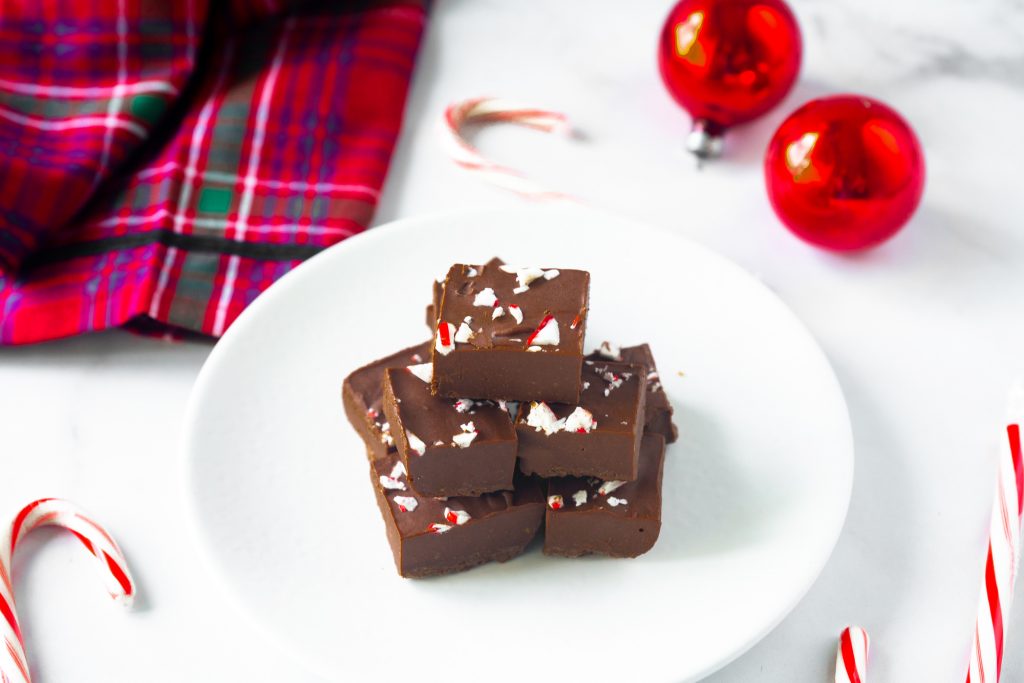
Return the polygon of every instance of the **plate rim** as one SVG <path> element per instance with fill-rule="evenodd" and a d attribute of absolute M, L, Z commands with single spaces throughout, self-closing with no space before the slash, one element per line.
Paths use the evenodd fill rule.
<path fill-rule="evenodd" d="M 525 216 L 538 213 L 591 215 L 659 234 L 686 244 L 688 248 L 754 285 L 773 300 L 810 344 L 824 369 L 843 417 L 842 460 L 844 481 L 841 510 L 830 530 L 827 550 L 785 607 L 772 620 L 724 657 L 683 680 L 696 682 L 724 668 L 745 654 L 777 628 L 804 599 L 823 573 L 843 533 L 848 516 L 855 477 L 855 443 L 847 400 L 833 365 L 813 332 L 775 290 L 730 258 L 687 236 L 662 226 L 612 212 L 581 205 L 560 203 L 506 208 L 463 208 L 423 213 L 393 220 L 367 229 L 319 252 L 297 266 L 273 283 L 246 307 L 216 343 L 203 363 L 188 396 L 182 420 L 182 431 L 179 443 L 179 495 L 192 548 L 204 569 L 222 589 L 221 593 L 241 618 L 282 653 L 311 674 L 333 681 L 335 673 L 324 671 L 288 640 L 280 638 L 244 599 L 242 593 L 230 580 L 204 532 L 193 490 L 194 464 L 192 445 L 196 438 L 195 424 L 200 413 L 199 405 L 220 360 L 265 308 L 291 286 L 292 282 L 351 247 L 351 243 L 362 244 L 369 240 L 387 239 L 382 235 L 419 223 L 431 223 L 477 216 L 481 219 L 499 214 L 517 214 Z"/>

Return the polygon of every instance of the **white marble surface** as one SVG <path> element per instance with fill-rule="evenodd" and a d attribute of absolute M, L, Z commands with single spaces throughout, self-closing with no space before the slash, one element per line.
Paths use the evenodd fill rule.
<path fill-rule="evenodd" d="M 1024 104 L 1024 5 L 1015 0 L 905 2 L 793 0 L 805 37 L 805 62 L 799 86 L 775 112 L 730 136 L 727 158 L 698 172 L 681 149 L 688 123 L 662 90 L 654 63 L 654 43 L 669 2 L 437 0 L 418 70 L 404 134 L 377 220 L 468 206 L 513 206 L 519 201 L 453 168 L 439 152 L 435 127 L 443 105 L 454 98 L 491 93 L 560 109 L 571 115 L 585 138 L 570 142 L 516 129 L 489 130 L 476 137 L 482 149 L 598 206 L 671 228 L 727 255 L 763 278 L 804 318 L 833 361 L 849 402 L 857 446 L 857 476 L 847 526 L 831 560 L 808 596 L 769 637 L 709 681 L 817 682 L 830 680 L 836 634 L 849 621 L 866 626 L 873 636 L 872 681 L 962 681 L 979 585 L 1004 391 L 1013 377 L 1024 375 L 1024 233 L 1020 231 Z M 208 587 L 181 520 L 177 444 L 185 400 L 209 347 L 197 344 L 172 345 L 113 333 L 30 348 L 0 350 L 0 503 L 7 510 L 38 494 L 64 495 L 82 503 L 116 532 L 135 569 L 144 598 L 142 610 L 128 617 L 111 608 L 81 554 L 67 539 L 36 537 L 18 563 L 17 593 L 38 681 L 316 681 L 298 670 Z M 923 207 L 901 235 L 875 252 L 853 257 L 835 257 L 802 244 L 779 227 L 764 197 L 760 160 L 769 135 L 786 113 L 811 96 L 841 91 L 861 91 L 893 104 L 916 126 L 926 151 L 929 175 Z M 1024 605 L 1012 615 L 1004 681 L 1024 680 Z"/>

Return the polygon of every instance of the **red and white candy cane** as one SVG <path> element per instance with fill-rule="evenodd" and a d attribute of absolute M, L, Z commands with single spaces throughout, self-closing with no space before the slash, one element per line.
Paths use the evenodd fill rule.
<path fill-rule="evenodd" d="M 564 114 L 498 98 L 480 97 L 453 103 L 445 109 L 442 132 L 446 150 L 457 164 L 494 184 L 534 200 L 572 200 L 570 196 L 547 188 L 527 178 L 518 171 L 486 159 L 463 136 L 461 130 L 464 125 L 471 123 L 483 123 L 506 122 L 534 128 L 546 132 L 557 132 L 568 133 L 570 129 L 567 118 Z"/>
<path fill-rule="evenodd" d="M 1011 393 L 1009 404 L 1009 422 L 1000 452 L 998 472 L 998 485 L 992 511 L 983 585 L 981 591 L 967 677 L 967 683 L 996 683 L 1000 678 L 1007 624 L 1020 557 L 1020 537 L 1022 518 L 1024 511 L 1024 456 L 1022 450 L 1021 426 L 1024 421 L 1024 387 L 1018 386 Z"/>
<path fill-rule="evenodd" d="M 100 526 L 67 501 L 54 498 L 35 500 L 21 510 L 0 536 L 0 626 L 4 645 L 0 650 L 0 683 L 30 683 L 30 675 L 19 621 L 16 613 L 11 575 L 12 558 L 21 539 L 33 530 L 45 526 L 57 526 L 70 531 L 96 559 L 108 591 L 114 599 L 127 607 L 131 607 L 136 591 L 124 556 L 111 536 Z"/>
<path fill-rule="evenodd" d="M 865 630 L 856 626 L 850 626 L 843 630 L 837 651 L 834 683 L 867 683 L 866 672 L 868 662 L 869 646 L 869 637 Z"/>

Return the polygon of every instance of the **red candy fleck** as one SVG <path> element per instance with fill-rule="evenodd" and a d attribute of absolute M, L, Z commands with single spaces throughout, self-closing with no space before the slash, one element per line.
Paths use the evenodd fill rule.
<path fill-rule="evenodd" d="M 542 320 L 538 326 L 529 337 L 526 342 L 526 346 L 530 346 L 534 340 L 548 323 L 552 320 L 554 316 L 548 313 Z"/>
<path fill-rule="evenodd" d="M 573 320 L 570 325 L 570 329 L 575 330 L 579 325 L 582 321 L 582 311 L 577 314 Z"/>
<path fill-rule="evenodd" d="M 449 332 L 449 327 L 446 323 L 438 326 L 438 331 L 440 339 L 442 346 L 448 347 L 452 345 Z"/>

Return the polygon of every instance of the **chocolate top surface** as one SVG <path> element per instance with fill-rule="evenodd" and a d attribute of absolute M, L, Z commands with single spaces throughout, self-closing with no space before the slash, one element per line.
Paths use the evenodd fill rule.
<path fill-rule="evenodd" d="M 435 313 L 439 310 L 440 305 L 444 289 L 444 280 L 439 281 L 435 280 L 432 286 L 432 295 L 431 304 Z M 498 257 L 492 257 L 488 262 L 484 264 L 484 268 L 497 267 L 505 265 L 504 261 Z"/>
<path fill-rule="evenodd" d="M 406 368 L 387 369 L 388 380 L 398 403 L 397 408 L 404 430 L 413 432 L 429 448 L 433 446 L 453 446 L 453 437 L 474 430 L 477 434 L 470 446 L 489 442 L 515 440 L 515 433 L 509 414 L 495 402 L 485 400 L 451 399 L 431 394 L 429 383 Z M 471 423 L 473 428 L 462 427 Z"/>
<path fill-rule="evenodd" d="M 425 342 L 397 352 L 361 367 L 351 373 L 344 381 L 343 390 L 360 403 L 372 422 L 373 429 L 379 434 L 383 432 L 386 419 L 382 409 L 384 370 L 394 367 L 404 367 L 411 364 L 429 362 L 431 342 Z"/>
<path fill-rule="evenodd" d="M 659 434 L 645 433 L 641 442 L 638 466 L 638 479 L 629 482 L 605 481 L 591 477 L 568 477 L 548 479 L 548 506 L 552 504 L 551 496 L 560 496 L 562 509 L 568 511 L 603 511 L 623 516 L 661 517 L 660 481 L 665 451 L 665 439 Z"/>
<path fill-rule="evenodd" d="M 638 418 L 637 412 L 641 393 L 646 385 L 646 366 L 602 360 L 584 361 L 582 372 L 582 391 L 578 405 L 551 403 L 545 404 L 558 420 L 569 419 L 578 407 L 590 413 L 596 424 L 587 432 L 633 432 Z M 528 423 L 531 411 L 535 410 L 536 402 L 522 402 L 519 407 L 516 422 L 517 428 L 533 428 Z M 555 430 L 563 431 L 565 427 Z"/>
<path fill-rule="evenodd" d="M 671 409 L 671 405 L 661 383 L 660 378 L 650 346 L 646 343 L 634 346 L 618 348 L 613 346 L 603 346 L 587 355 L 587 360 L 600 361 L 611 360 L 643 365 L 647 368 L 647 408 Z"/>
<path fill-rule="evenodd" d="M 431 529 L 431 525 L 442 525 L 452 527 L 482 519 L 520 505 L 543 503 L 544 497 L 543 485 L 540 479 L 516 474 L 515 490 L 490 493 L 475 497 L 452 497 L 445 499 L 422 496 L 416 493 L 409 484 L 407 474 L 397 453 L 392 453 L 371 463 L 374 484 L 382 491 L 388 500 L 399 531 L 405 537 L 438 532 Z M 464 518 L 459 512 L 466 514 L 469 518 Z M 446 510 L 453 514 L 446 516 Z"/>
<path fill-rule="evenodd" d="M 451 324 L 457 330 L 465 323 L 471 333 L 467 342 L 457 344 L 456 349 L 489 349 L 493 348 L 525 350 L 532 345 L 540 352 L 582 355 L 589 294 L 589 272 L 576 270 L 548 268 L 521 268 L 497 263 L 493 261 L 484 265 L 457 264 L 452 266 L 446 278 L 439 314 L 441 321 Z M 551 343 L 555 330 L 549 328 L 553 324 L 557 330 L 557 343 Z"/>

